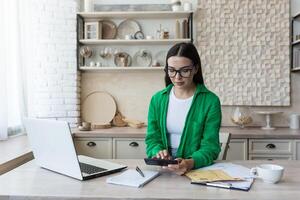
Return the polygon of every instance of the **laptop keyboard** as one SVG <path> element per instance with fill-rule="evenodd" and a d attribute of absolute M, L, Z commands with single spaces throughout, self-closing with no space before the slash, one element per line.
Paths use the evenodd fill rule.
<path fill-rule="evenodd" d="M 104 171 L 108 170 L 103 168 L 102 168 L 91 165 L 84 163 L 79 162 L 81 170 L 83 173 L 90 174 L 98 173 Z"/>

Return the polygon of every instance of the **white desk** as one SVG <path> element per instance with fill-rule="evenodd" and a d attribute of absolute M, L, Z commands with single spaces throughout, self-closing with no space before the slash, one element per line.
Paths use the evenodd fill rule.
<path fill-rule="evenodd" d="M 189 179 L 184 176 L 180 176 L 170 173 L 164 173 L 148 184 L 143 188 L 135 188 L 123 186 L 112 185 L 105 182 L 107 176 L 98 178 L 83 182 L 36 167 L 34 160 L 7 173 L 0 176 L 0 200 L 16 199 L 20 200 L 25 199 L 100 199 L 270 199 L 274 200 L 291 199 L 296 199 L 300 198 L 300 161 L 268 161 L 268 163 L 274 163 L 282 165 L 286 168 L 283 180 L 277 184 L 270 184 L 264 183 L 260 180 L 256 180 L 249 192 L 223 189 L 190 184 Z M 125 164 L 132 168 L 137 165 L 142 169 L 150 168 L 144 164 L 143 160 L 114 160 L 117 162 Z M 267 163 L 267 161 L 240 161 L 232 163 L 241 164 L 245 166 L 252 167 L 260 163 Z"/>

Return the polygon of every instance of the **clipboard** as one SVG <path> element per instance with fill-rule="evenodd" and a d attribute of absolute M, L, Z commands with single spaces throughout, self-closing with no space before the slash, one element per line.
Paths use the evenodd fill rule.
<path fill-rule="evenodd" d="M 249 191 L 254 181 L 254 177 L 250 174 L 250 169 L 243 166 L 231 163 L 217 163 L 210 166 L 199 169 L 193 173 L 194 172 L 192 172 L 189 177 L 188 173 L 187 175 L 191 180 L 191 184 L 196 184 L 211 187 L 215 187 L 227 189 L 246 191 Z M 235 181 L 231 181 L 229 177 L 233 177 L 240 178 L 240 180 Z M 208 174 L 206 178 L 207 178 L 207 180 L 203 180 L 200 178 L 204 178 L 206 177 L 202 175 L 205 175 Z M 225 173 L 220 173 L 220 170 L 224 172 Z M 207 172 L 215 172 L 211 174 Z M 211 175 L 215 175 L 215 177 L 213 176 Z"/>

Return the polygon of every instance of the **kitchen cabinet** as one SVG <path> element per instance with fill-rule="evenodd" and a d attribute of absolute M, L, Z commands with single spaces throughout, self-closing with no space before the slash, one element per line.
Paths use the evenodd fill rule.
<path fill-rule="evenodd" d="M 295 140 L 295 160 L 300 160 L 300 140 Z"/>
<path fill-rule="evenodd" d="M 103 71 L 130 70 L 163 70 L 167 50 L 173 45 L 180 42 L 193 42 L 193 11 L 188 11 L 124 11 L 120 12 L 77 12 L 77 61 L 78 69 L 82 71 L 95 71 L 99 72 Z M 103 23 L 103 21 L 108 21 L 115 24 L 114 28 L 117 33 L 113 38 L 99 38 L 88 39 L 84 38 L 85 26 L 85 22 L 96 22 Z M 128 27 L 129 31 L 135 27 L 139 26 L 143 35 L 143 38 L 127 39 L 123 37 L 119 37 L 119 32 L 128 34 L 128 30 L 124 30 L 124 28 L 120 31 L 116 27 L 126 20 L 130 20 L 133 24 Z M 131 60 L 129 66 L 126 67 L 116 64 L 117 56 L 120 52 L 128 54 Z M 137 53 L 141 50 L 147 50 L 142 52 L 148 52 L 149 58 L 146 63 L 146 59 L 139 59 L 144 62 L 137 62 Z M 88 46 L 93 53 L 85 57 L 81 56 L 80 49 L 84 46 Z M 159 33 L 157 37 L 157 30 L 162 27 L 161 32 L 166 28 L 169 36 L 163 39 Z M 187 34 L 176 34 L 176 30 L 180 29 L 181 33 L 183 29 L 183 22 L 186 22 L 185 29 Z M 160 63 L 160 65 L 155 67 L 150 67 L 154 64 L 154 61 Z M 100 63 L 96 68 L 96 63 Z M 107 52 L 103 54 L 106 48 Z"/>
<path fill-rule="evenodd" d="M 242 129 L 231 127 L 229 128 L 221 128 L 221 132 L 228 132 L 232 134 L 227 155 L 227 160 L 288 160 L 295 159 L 300 160 L 300 130 L 292 130 L 288 128 L 278 128 L 272 131 L 268 131 L 257 128 Z M 85 153 L 85 155 L 103 157 L 103 153 L 108 158 L 142 158 L 146 157 L 144 140 L 146 131 L 146 127 L 140 129 L 136 129 L 128 127 L 115 127 L 108 129 L 103 129 L 88 131 L 73 130 L 75 142 L 76 146 L 80 145 L 84 147 L 84 149 L 80 151 Z M 94 148 L 87 146 L 87 143 L 92 141 L 98 142 L 101 141 L 104 146 L 96 152 Z"/>
<path fill-rule="evenodd" d="M 146 147 L 145 142 L 143 138 L 114 138 L 113 141 L 113 158 L 116 159 L 141 159 L 146 158 L 146 152 L 145 154 Z"/>
<path fill-rule="evenodd" d="M 112 142 L 112 138 L 76 138 L 74 142 L 75 144 L 76 150 L 78 155 L 84 155 L 96 158 L 103 159 L 111 159 L 113 154 L 112 153 L 113 151 L 112 146 L 113 148 Z"/>
<path fill-rule="evenodd" d="M 226 160 L 289 160 L 295 159 L 300 161 L 300 140 L 284 140 L 278 139 L 274 140 L 264 139 L 231 139 L 227 153 L 227 156 Z M 138 138 L 132 137 L 111 137 L 107 138 L 97 137 L 92 138 L 88 137 L 80 137 L 75 139 L 75 144 L 78 155 L 79 154 L 85 155 L 97 158 L 106 159 L 137 159 L 146 157 L 146 153 L 145 151 L 146 147 L 143 136 Z"/>
<path fill-rule="evenodd" d="M 96 158 L 105 159 L 132 159 L 145 158 L 146 156 L 145 150 L 146 146 L 145 145 L 144 138 L 102 138 L 100 137 L 96 138 L 92 138 L 86 137 L 88 138 L 75 138 L 75 144 L 78 155 L 84 155 Z"/>
<path fill-rule="evenodd" d="M 293 146 L 295 141 L 291 140 L 284 140 L 256 139 L 250 139 L 249 142 L 249 159 L 252 160 L 280 160 L 284 159 L 285 160 L 289 160 L 293 159 L 294 150 Z"/>
<path fill-rule="evenodd" d="M 247 160 L 248 158 L 248 143 L 247 139 L 231 139 L 229 144 L 229 148 L 228 148 L 226 160 Z"/>
<path fill-rule="evenodd" d="M 293 159 L 292 155 L 267 155 L 269 154 L 262 155 L 264 154 L 260 155 L 257 154 L 255 155 L 250 154 L 249 156 L 249 160 L 291 160 Z"/>

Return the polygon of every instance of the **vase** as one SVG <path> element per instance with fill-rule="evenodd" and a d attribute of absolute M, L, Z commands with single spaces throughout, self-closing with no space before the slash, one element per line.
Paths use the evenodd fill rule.
<path fill-rule="evenodd" d="M 93 0 L 84 0 L 84 11 L 87 12 L 93 12 L 94 11 L 93 6 Z"/>
<path fill-rule="evenodd" d="M 246 125 L 252 123 L 252 119 L 250 111 L 251 110 L 247 107 L 240 107 L 238 106 L 232 110 L 231 121 L 235 124 L 239 126 L 240 128 L 244 128 L 245 126 Z"/>

